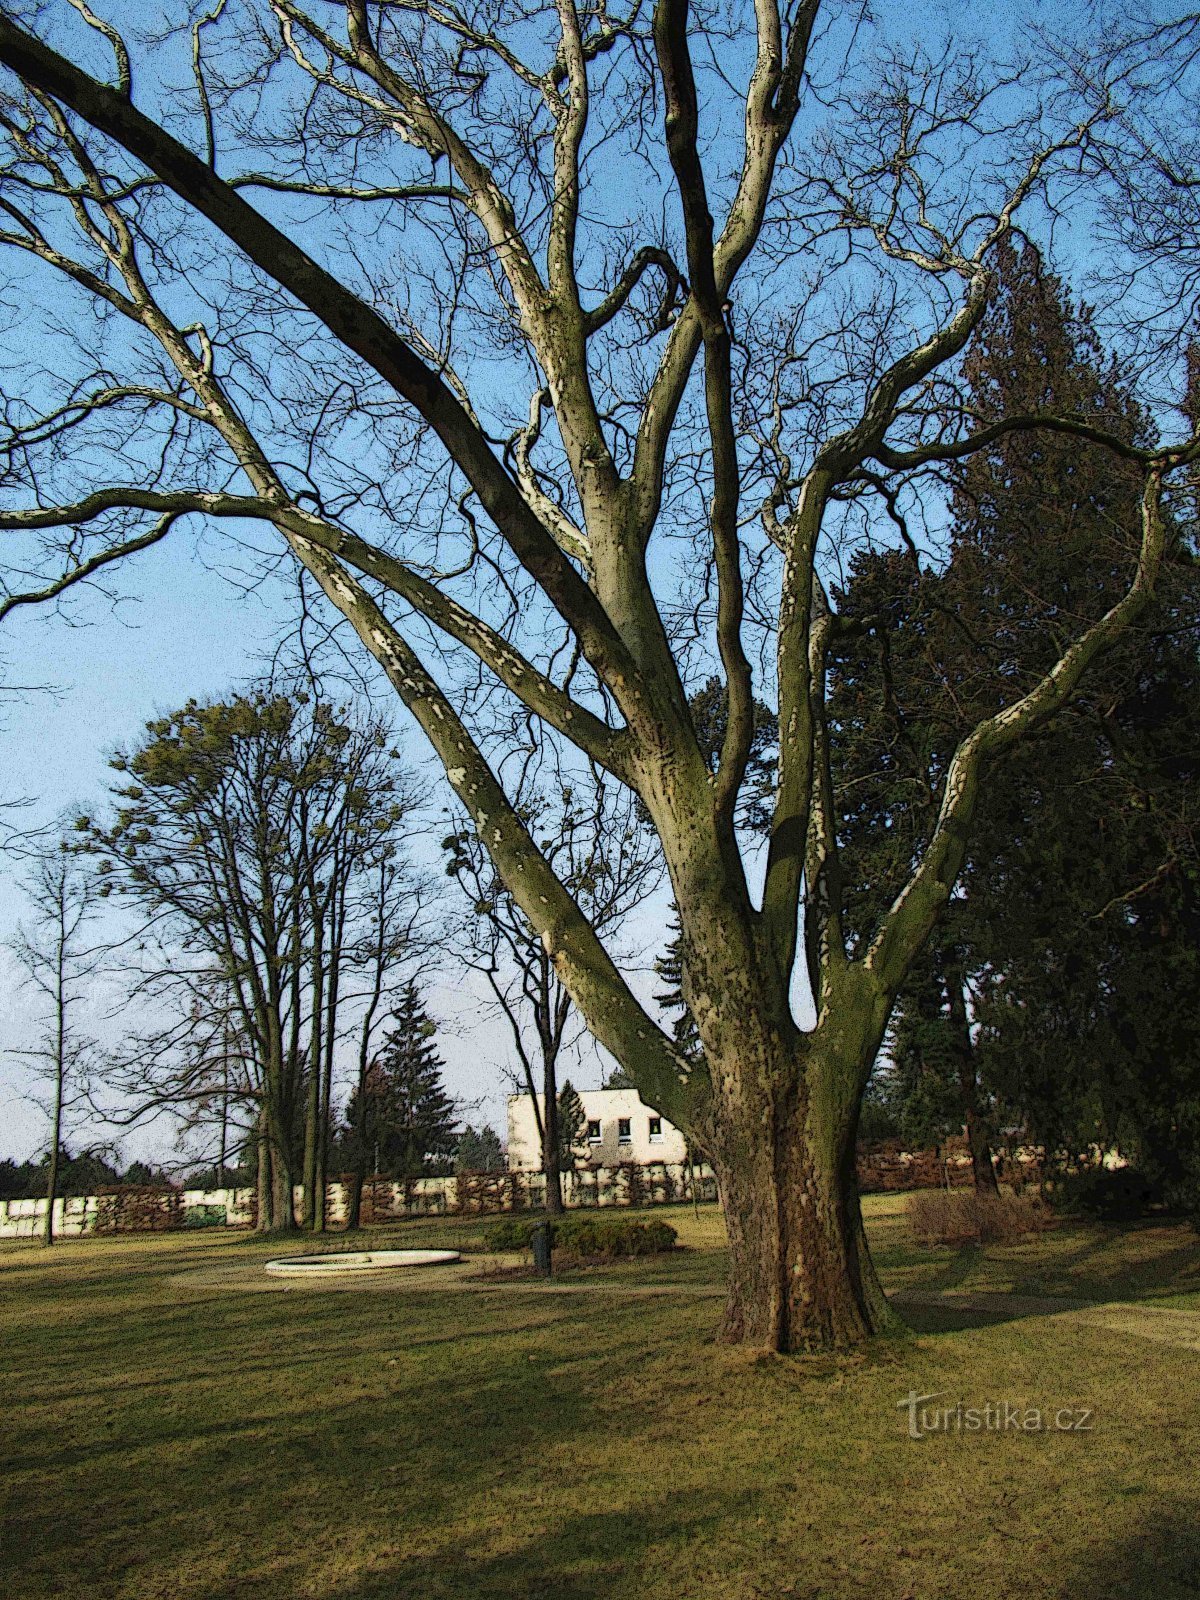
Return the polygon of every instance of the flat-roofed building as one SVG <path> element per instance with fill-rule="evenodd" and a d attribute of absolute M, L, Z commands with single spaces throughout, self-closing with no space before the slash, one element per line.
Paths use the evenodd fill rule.
<path fill-rule="evenodd" d="M 577 1164 L 609 1167 L 632 1163 L 640 1165 L 684 1163 L 688 1157 L 685 1136 L 663 1116 L 644 1103 L 635 1089 L 578 1090 L 586 1121 L 574 1149 Z M 508 1098 L 508 1166 L 513 1171 L 540 1171 L 542 1159 L 533 1104 L 528 1094 L 514 1094 Z"/>

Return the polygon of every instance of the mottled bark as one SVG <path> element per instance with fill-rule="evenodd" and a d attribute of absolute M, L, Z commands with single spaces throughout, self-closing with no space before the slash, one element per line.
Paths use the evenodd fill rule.
<path fill-rule="evenodd" d="M 745 1082 L 763 1080 L 754 1070 L 743 1071 L 739 1103 L 716 1117 L 708 1155 L 716 1172 L 730 1245 L 728 1296 L 719 1331 L 723 1340 L 784 1352 L 850 1348 L 897 1322 L 877 1279 L 864 1234 L 855 1169 L 857 1105 L 832 1103 L 823 1091 L 829 1080 L 819 1060 L 808 1054 L 775 1071 L 769 1091 L 747 1094 Z"/>

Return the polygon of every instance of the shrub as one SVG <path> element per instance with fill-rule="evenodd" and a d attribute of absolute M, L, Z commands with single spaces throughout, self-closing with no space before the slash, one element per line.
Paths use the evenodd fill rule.
<path fill-rule="evenodd" d="M 1053 1194 L 1055 1207 L 1070 1214 L 1090 1216 L 1106 1222 L 1128 1222 L 1144 1216 L 1160 1199 L 1150 1178 L 1140 1170 L 1130 1167 L 1108 1170 L 1097 1166 L 1066 1174 L 1055 1183 Z"/>
<path fill-rule="evenodd" d="M 225 1205 L 214 1204 L 188 1207 L 183 1214 L 183 1225 L 188 1228 L 223 1226 L 227 1224 L 227 1209 Z"/>
<path fill-rule="evenodd" d="M 523 1250 L 528 1249 L 533 1228 L 538 1225 L 536 1221 L 525 1217 L 510 1216 L 492 1225 L 486 1232 L 485 1237 L 488 1248 L 496 1252 L 505 1251 Z"/>
<path fill-rule="evenodd" d="M 553 1245 L 577 1257 L 611 1259 L 623 1256 L 637 1256 L 668 1252 L 676 1246 L 677 1230 L 663 1222 L 642 1222 L 616 1217 L 601 1217 L 590 1213 L 565 1216 L 551 1225 Z M 527 1217 L 509 1217 L 491 1226 L 486 1236 L 488 1247 L 496 1251 L 525 1250 L 529 1248 L 532 1231 L 541 1223 Z"/>
<path fill-rule="evenodd" d="M 924 1246 L 1003 1242 L 1013 1240 L 1045 1227 L 1046 1219 L 1040 1206 L 1034 1200 L 1009 1194 L 980 1195 L 971 1190 L 945 1191 L 926 1190 L 911 1195 L 908 1209 L 909 1224 L 914 1237 Z"/>

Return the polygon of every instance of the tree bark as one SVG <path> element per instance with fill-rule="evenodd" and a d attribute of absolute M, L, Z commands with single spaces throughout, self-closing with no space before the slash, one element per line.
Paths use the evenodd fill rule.
<path fill-rule="evenodd" d="M 286 1146 L 274 1136 L 271 1142 L 271 1180 L 270 1184 L 271 1232 L 294 1232 L 296 1225 L 294 1198 L 294 1178 L 290 1156 Z"/>
<path fill-rule="evenodd" d="M 974 1189 L 978 1195 L 998 1195 L 999 1191 L 990 1145 L 986 1131 L 981 1121 L 973 1097 L 966 1107 L 965 1124 L 972 1165 Z M 968 1087 L 972 1090 L 976 1087 L 973 1078 Z"/>
<path fill-rule="evenodd" d="M 559 1140 L 559 1124 L 556 1093 L 555 1070 L 553 1062 L 547 1060 L 545 1075 L 545 1111 L 543 1123 L 543 1169 L 546 1181 L 545 1198 L 545 1209 L 549 1214 L 558 1215 L 563 1214 L 564 1204 L 562 1191 Z"/>
<path fill-rule="evenodd" d="M 305 1136 L 303 1160 L 302 1193 L 302 1227 L 310 1231 L 316 1231 L 318 1227 L 317 1173 L 318 1161 L 319 1126 L 321 1109 L 321 1069 L 315 1046 L 306 1085 Z"/>
<path fill-rule="evenodd" d="M 964 1121 L 972 1165 L 974 1189 L 977 1195 L 999 1195 L 989 1139 L 979 1106 L 979 1084 L 974 1047 L 965 1002 L 961 969 L 953 962 L 946 967 L 944 978 L 948 1004 L 948 1014 L 953 1034 L 958 1061 L 958 1076 Z"/>
<path fill-rule="evenodd" d="M 64 1080 L 64 1068 L 60 1058 L 56 1075 L 52 1135 L 47 1174 L 47 1207 L 43 1225 L 42 1243 L 48 1247 L 54 1243 L 54 1208 L 58 1191 L 58 1178 L 62 1132 L 62 1115 Z"/>
<path fill-rule="evenodd" d="M 256 1231 L 263 1232 L 271 1231 L 271 1162 L 270 1145 L 266 1131 L 265 1107 L 260 1111 L 257 1138 L 257 1151 L 258 1159 L 256 1183 L 257 1193 L 257 1208 Z"/>
<path fill-rule="evenodd" d="M 877 1279 L 864 1234 L 855 1167 L 856 1107 L 820 1111 L 797 1077 L 790 1092 L 745 1108 L 747 1115 L 718 1129 L 708 1154 L 716 1172 L 730 1246 L 728 1297 L 719 1331 L 722 1340 L 783 1352 L 849 1348 L 898 1323 Z"/>
<path fill-rule="evenodd" d="M 347 1195 L 347 1208 L 346 1227 L 347 1231 L 357 1230 L 360 1226 L 362 1193 L 364 1182 L 364 1171 L 362 1166 L 357 1166 L 350 1176 L 350 1182 Z"/>

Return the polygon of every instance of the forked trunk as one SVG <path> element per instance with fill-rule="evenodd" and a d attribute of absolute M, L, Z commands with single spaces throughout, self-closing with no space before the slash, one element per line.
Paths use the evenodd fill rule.
<path fill-rule="evenodd" d="M 724 1340 L 781 1352 L 845 1349 L 898 1324 L 877 1279 L 864 1234 L 855 1168 L 856 1106 L 834 1108 L 811 1059 L 788 1092 L 741 1107 L 735 1116 L 725 1107 L 710 1148 L 724 1210 L 730 1250 L 728 1297 L 719 1333 Z"/>

